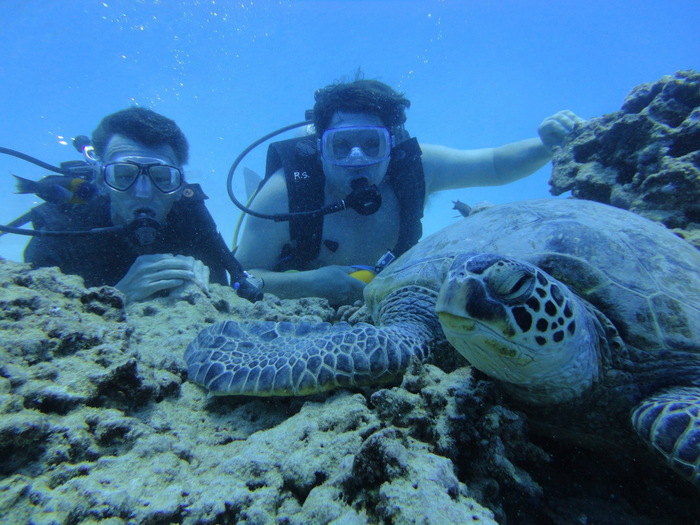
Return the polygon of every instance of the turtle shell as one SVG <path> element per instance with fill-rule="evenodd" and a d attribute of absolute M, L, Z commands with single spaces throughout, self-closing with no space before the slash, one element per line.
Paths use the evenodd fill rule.
<path fill-rule="evenodd" d="M 413 284 L 438 291 L 454 257 L 461 253 L 495 253 L 520 258 L 530 262 L 564 283 L 611 320 L 628 346 L 648 352 L 675 350 L 700 354 L 700 251 L 659 224 L 630 212 L 592 201 L 569 199 L 543 199 L 496 206 L 468 217 L 426 238 L 383 271 L 366 289 L 365 296 L 370 313 L 374 313 L 384 297 L 393 290 Z"/>

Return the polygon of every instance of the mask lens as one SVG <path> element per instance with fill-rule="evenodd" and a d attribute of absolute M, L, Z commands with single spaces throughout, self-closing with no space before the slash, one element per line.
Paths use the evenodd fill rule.
<path fill-rule="evenodd" d="M 352 144 L 340 133 L 335 133 L 332 138 L 332 157 L 338 160 L 342 159 L 348 156 L 352 149 Z"/>
<path fill-rule="evenodd" d="M 363 127 L 332 128 L 325 131 L 321 140 L 321 153 L 324 160 L 333 164 L 344 166 L 367 166 L 381 162 L 389 158 L 391 147 L 389 131 L 382 127 L 367 126 Z"/>
<path fill-rule="evenodd" d="M 157 165 L 155 166 L 150 166 L 148 172 L 155 186 L 161 191 L 167 193 L 177 190 L 180 186 L 182 182 L 182 174 L 179 169 L 171 166 L 163 165 Z"/>
<path fill-rule="evenodd" d="M 365 130 L 358 132 L 358 147 L 369 157 L 375 157 L 381 156 L 381 144 L 382 142 L 379 134 L 375 132 Z"/>
<path fill-rule="evenodd" d="M 124 191 L 131 186 L 139 175 L 140 169 L 138 165 L 127 163 L 113 163 L 105 165 L 104 171 L 104 178 L 106 183 L 111 187 L 120 191 Z"/>

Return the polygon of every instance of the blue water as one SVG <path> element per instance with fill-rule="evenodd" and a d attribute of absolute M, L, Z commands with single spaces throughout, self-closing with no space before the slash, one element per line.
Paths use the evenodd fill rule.
<path fill-rule="evenodd" d="M 697 0 L 647 1 L 502 1 L 414 0 L 386 1 L 355 0 L 293 1 L 169 1 L 7 0 L 0 3 L 0 116 L 0 146 L 17 149 L 51 163 L 80 158 L 69 144 L 72 137 L 90 133 L 104 115 L 134 104 L 151 108 L 178 121 L 191 143 L 190 182 L 200 182 L 211 198 L 208 205 L 225 236 L 230 239 L 238 213 L 226 196 L 225 178 L 232 161 L 246 145 L 271 130 L 303 119 L 305 109 L 312 107 L 314 90 L 362 68 L 367 78 L 377 78 L 406 93 L 412 103 L 406 128 L 422 142 L 465 148 L 488 147 L 535 136 L 538 123 L 547 116 L 567 107 L 586 119 L 617 110 L 631 87 L 686 68 L 700 69 L 700 4 Z M 439 194 L 430 200 L 423 228 L 428 234 L 454 221 L 451 200 L 504 202 L 548 195 L 549 165 L 531 177 L 504 187 L 467 189 Z M 7 156 L 0 156 L 1 221 L 7 223 L 38 202 L 36 197 L 14 195 L 12 173 L 36 179 L 47 172 Z M 19 261 L 27 238 L 7 235 L 0 238 L 0 256 Z M 264 168 L 264 149 L 260 149 L 243 164 L 260 173 Z M 245 194 L 242 178 L 234 186 L 240 195 Z"/>

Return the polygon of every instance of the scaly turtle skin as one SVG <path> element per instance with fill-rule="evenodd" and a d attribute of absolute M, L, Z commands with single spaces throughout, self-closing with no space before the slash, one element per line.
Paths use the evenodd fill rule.
<path fill-rule="evenodd" d="M 629 212 L 589 201 L 550 199 L 502 205 L 477 213 L 429 237 L 392 264 L 365 289 L 366 302 L 376 325 L 261 323 L 224 322 L 205 329 L 185 352 L 190 379 L 208 388 L 213 395 L 302 395 L 343 386 L 381 383 L 399 377 L 413 356 L 423 359 L 445 337 L 472 365 L 500 381 L 536 424 L 583 443 L 632 443 L 634 433 L 662 455 L 670 466 L 700 487 L 700 252 L 659 225 Z"/>

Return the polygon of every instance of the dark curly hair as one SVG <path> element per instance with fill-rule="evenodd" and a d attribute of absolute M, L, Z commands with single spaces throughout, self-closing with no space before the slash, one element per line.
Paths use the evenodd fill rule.
<path fill-rule="evenodd" d="M 118 134 L 148 146 L 170 145 L 175 152 L 177 161 L 181 166 L 187 163 L 189 156 L 189 146 L 186 138 L 177 124 L 172 120 L 146 108 L 138 107 L 131 107 L 104 117 L 96 129 L 92 132 L 91 142 L 98 156 L 103 158 L 109 141 L 113 135 Z"/>
<path fill-rule="evenodd" d="M 321 135 L 329 126 L 333 115 L 338 111 L 361 113 L 366 113 L 378 116 L 384 125 L 390 129 L 403 124 L 406 120 L 405 110 L 410 107 L 410 101 L 387 85 L 376 80 L 358 79 L 351 82 L 343 82 L 335 83 L 320 89 L 315 94 L 315 104 L 313 110 L 313 116 L 314 124 L 317 134 Z"/>

